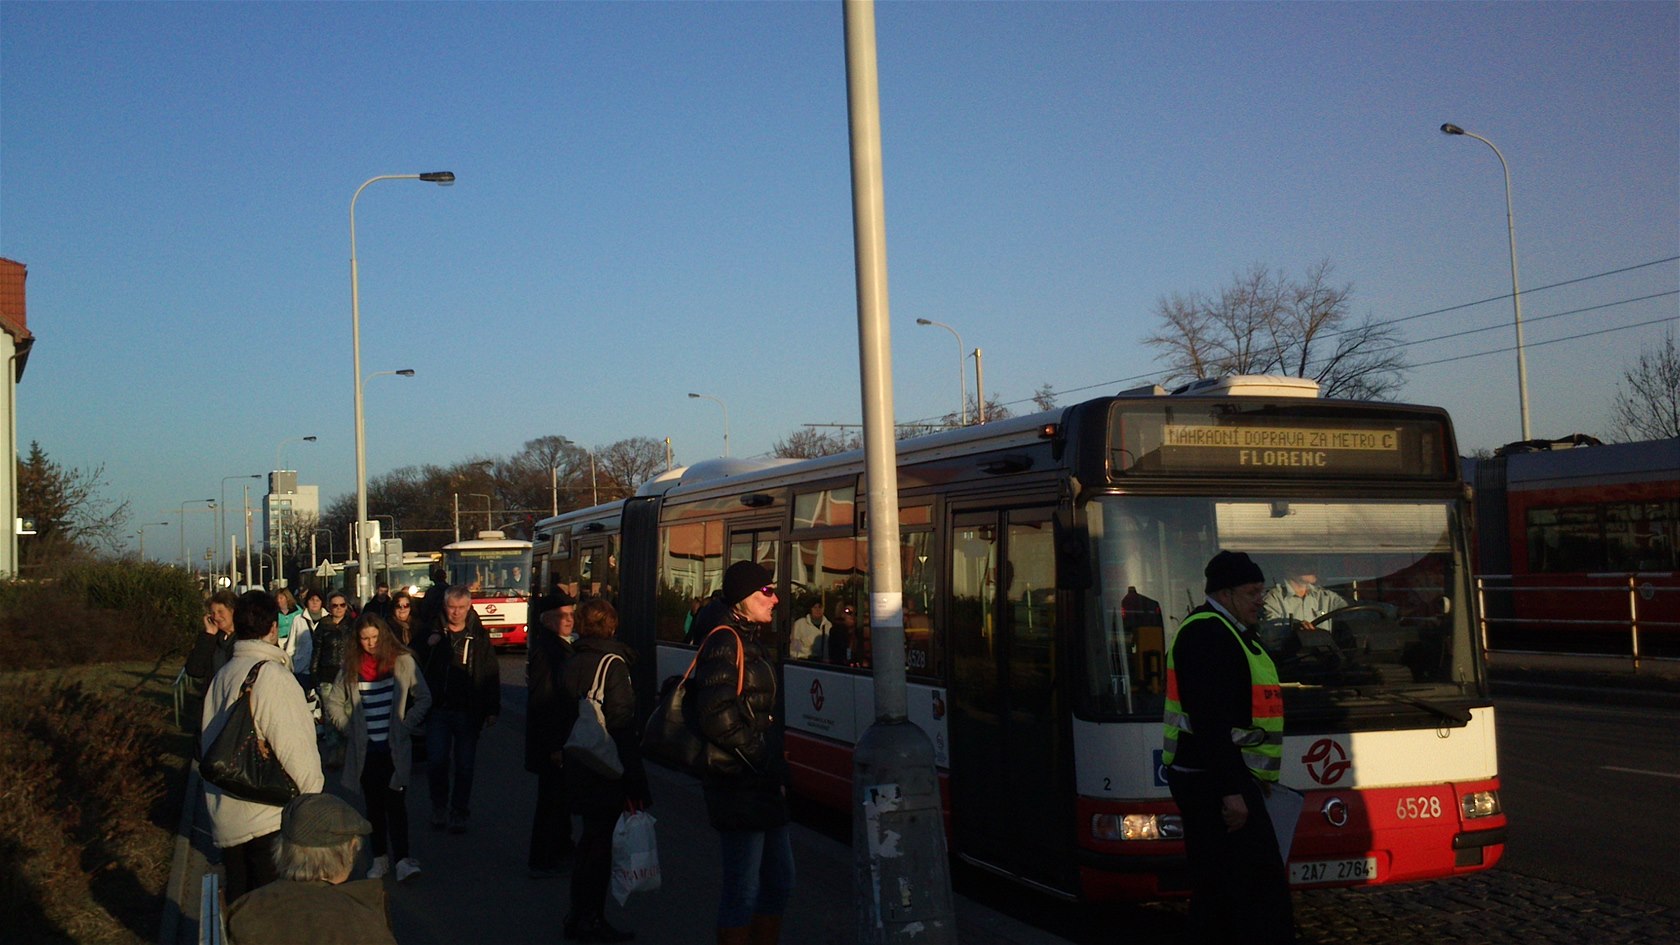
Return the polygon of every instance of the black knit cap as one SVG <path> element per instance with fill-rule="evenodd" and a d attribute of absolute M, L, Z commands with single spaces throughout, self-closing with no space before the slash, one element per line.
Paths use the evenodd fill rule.
<path fill-rule="evenodd" d="M 1210 560 L 1204 571 L 1206 578 L 1205 592 L 1211 594 L 1217 591 L 1254 583 L 1264 583 L 1263 571 L 1245 553 L 1222 550 Z"/>
<path fill-rule="evenodd" d="M 761 588 L 774 583 L 774 574 L 754 561 L 739 561 L 729 567 L 725 572 L 722 588 L 725 603 L 731 606 L 743 600 Z"/>

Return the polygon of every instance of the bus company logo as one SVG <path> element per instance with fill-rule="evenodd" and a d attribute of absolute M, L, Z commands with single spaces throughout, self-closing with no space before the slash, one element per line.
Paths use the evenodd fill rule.
<path fill-rule="evenodd" d="M 484 604 L 486 615 L 494 615 L 498 613 L 498 610 L 495 604 Z"/>
<path fill-rule="evenodd" d="M 820 679 L 813 679 L 810 688 L 810 696 L 813 709 L 820 712 L 825 702 L 825 698 L 822 684 Z"/>
<path fill-rule="evenodd" d="M 1338 742 L 1330 738 L 1324 738 L 1315 742 L 1301 759 L 1311 777 L 1318 783 L 1326 785 L 1334 784 L 1340 781 L 1351 767 L 1351 762 L 1347 760 L 1347 752 Z"/>

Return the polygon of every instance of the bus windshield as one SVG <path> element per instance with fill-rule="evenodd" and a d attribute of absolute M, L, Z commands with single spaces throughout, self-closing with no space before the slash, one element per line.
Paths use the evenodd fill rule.
<path fill-rule="evenodd" d="M 1161 713 L 1166 689 L 1166 653 L 1181 621 L 1205 600 L 1203 567 L 1221 549 L 1247 552 L 1263 570 L 1268 587 L 1258 632 L 1277 665 L 1289 707 L 1332 709 L 1353 700 L 1408 702 L 1480 692 L 1457 505 L 1444 501 L 1306 501 L 1269 499 L 1165 498 L 1104 496 L 1091 501 L 1087 518 L 1095 566 L 1089 613 L 1096 615 L 1086 634 L 1083 703 L 1090 716 L 1105 717 Z"/>
<path fill-rule="evenodd" d="M 527 596 L 530 590 L 531 580 L 531 549 L 525 548 L 446 550 L 449 584 L 469 586 L 475 597 L 504 596 Z"/>

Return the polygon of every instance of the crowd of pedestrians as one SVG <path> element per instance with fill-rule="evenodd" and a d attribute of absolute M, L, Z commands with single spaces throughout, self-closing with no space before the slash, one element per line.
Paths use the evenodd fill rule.
<path fill-rule="evenodd" d="M 407 791 L 416 769 L 424 770 L 432 829 L 464 834 L 471 827 L 471 798 L 479 737 L 501 714 L 499 663 L 466 587 L 448 587 L 440 569 L 420 603 L 405 590 L 375 595 L 358 613 L 343 592 L 218 592 L 207 600 L 203 630 L 187 660 L 187 672 L 204 687 L 198 746 L 203 753 L 228 724 L 247 684 L 253 724 L 296 788 L 297 796 L 284 806 L 241 799 L 206 781 L 205 801 L 224 872 L 228 939 L 237 945 L 287 941 L 390 942 L 386 881 L 411 882 L 424 873 L 410 836 Z M 617 639 L 619 615 L 605 598 L 576 601 L 558 584 L 531 605 L 525 768 L 535 776 L 536 802 L 526 866 L 533 880 L 570 873 L 570 900 L 559 931 L 570 942 L 625 942 L 635 935 L 608 922 L 605 914 L 618 818 L 654 804 L 640 750 L 643 722 L 632 680 L 636 650 Z M 710 744 L 703 786 L 708 818 L 719 837 L 722 889 L 714 925 L 719 943 L 774 945 L 794 880 L 780 725 L 774 721 L 777 677 L 764 637 L 778 602 L 772 573 L 754 562 L 733 564 L 693 635 L 702 644 L 692 685 L 697 730 Z M 610 777 L 568 759 L 565 746 L 585 698 L 596 699 L 623 772 Z M 326 771 L 338 768 L 340 786 L 360 798 L 360 809 L 324 792 Z M 352 881 L 365 840 L 369 857 L 363 880 Z"/>

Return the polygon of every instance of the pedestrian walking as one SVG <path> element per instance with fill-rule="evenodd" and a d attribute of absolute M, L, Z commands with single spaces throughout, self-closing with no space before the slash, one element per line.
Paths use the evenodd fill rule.
<path fill-rule="evenodd" d="M 411 856 L 406 795 L 412 764 L 411 744 L 414 730 L 431 707 L 431 694 L 411 652 L 378 615 L 365 612 L 352 627 L 357 650 L 346 662 L 333 700 L 326 705 L 333 724 L 346 735 L 346 752 L 341 781 L 344 786 L 363 793 L 371 826 L 371 864 L 366 878 L 377 880 L 393 869 L 397 882 L 405 882 L 422 871 L 419 861 Z"/>
<path fill-rule="evenodd" d="M 432 810 L 431 827 L 461 834 L 468 829 L 477 744 L 482 730 L 494 724 L 500 712 L 499 666 L 488 635 L 473 608 L 470 588 L 460 585 L 449 587 L 444 596 L 442 614 L 436 623 L 425 630 L 425 641 L 415 649 L 434 701 L 427 722 L 428 783 Z"/>
<path fill-rule="evenodd" d="M 576 600 L 559 590 L 561 596 L 538 618 L 529 638 L 526 671 L 528 696 L 524 768 L 537 777 L 537 795 L 528 855 L 528 873 L 533 879 L 558 875 L 574 850 L 571 801 L 564 774 L 563 745 L 577 715 L 576 699 L 568 696 L 561 676 L 573 652 Z"/>

